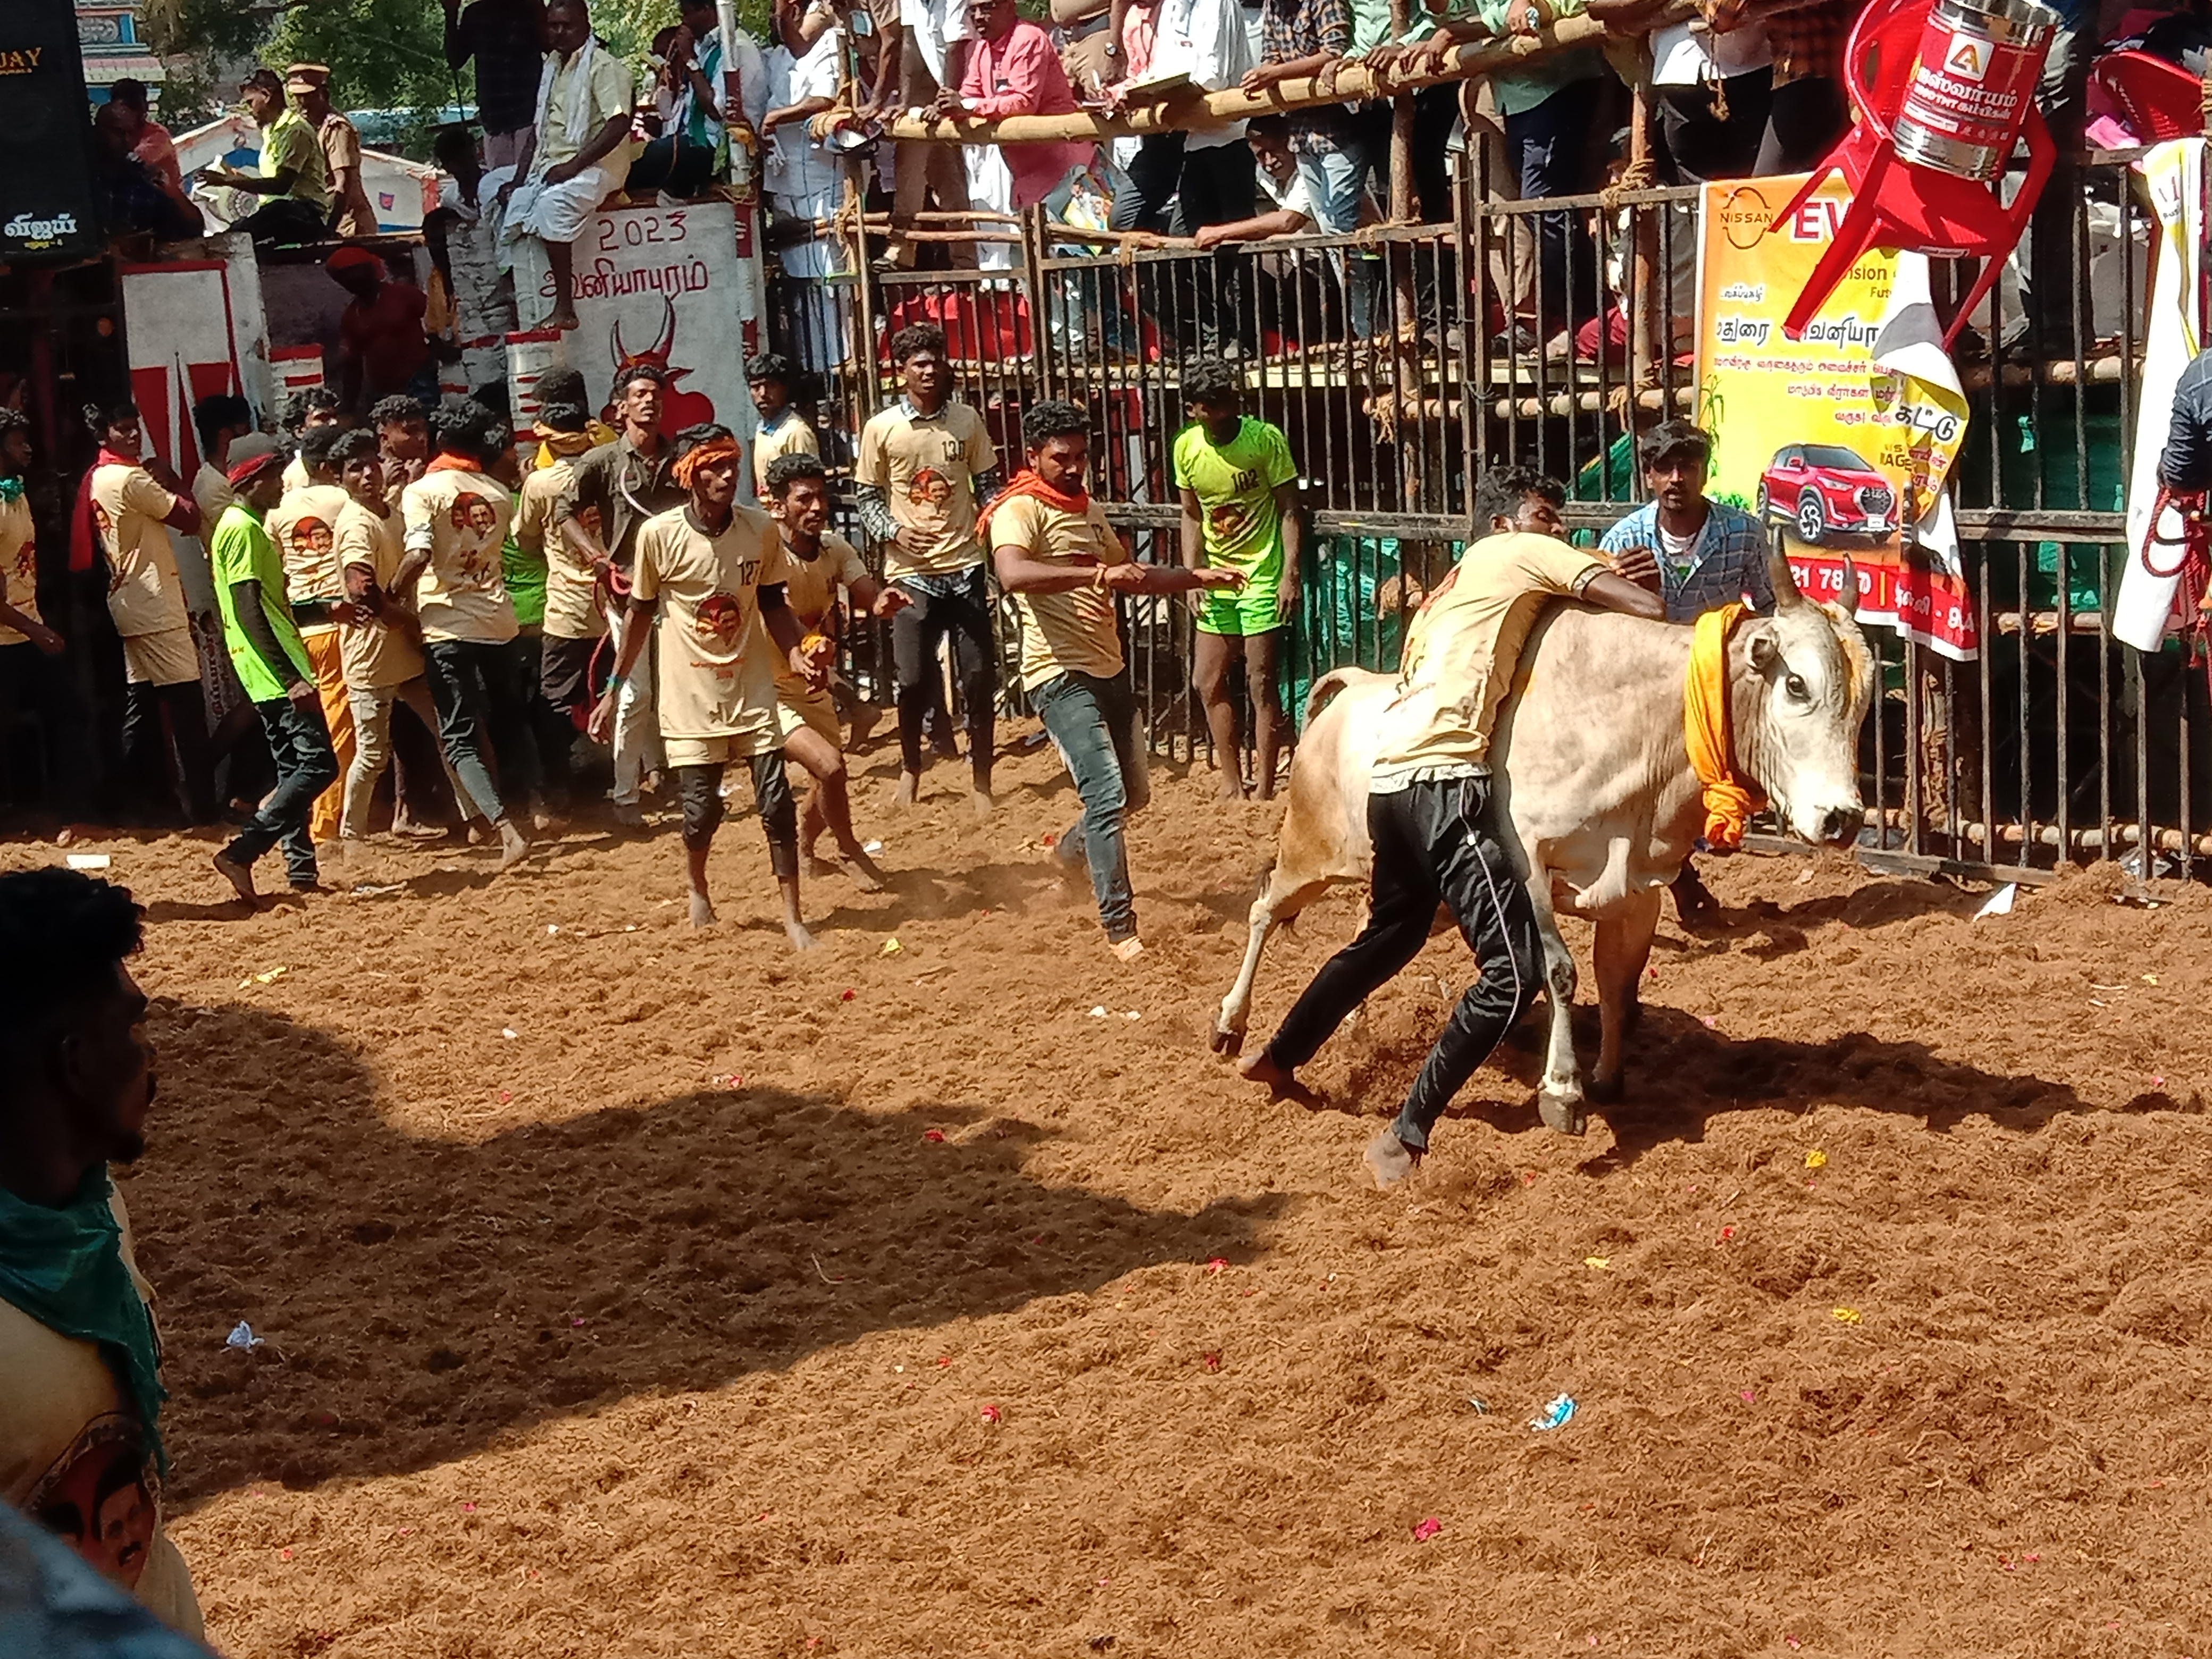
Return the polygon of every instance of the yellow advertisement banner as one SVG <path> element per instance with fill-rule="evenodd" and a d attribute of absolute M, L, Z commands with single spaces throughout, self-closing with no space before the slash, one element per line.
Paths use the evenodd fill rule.
<path fill-rule="evenodd" d="M 1706 185 L 1700 268 L 1698 421 L 1716 441 L 1709 493 L 1758 515 L 1790 558 L 1802 590 L 1817 599 L 1840 600 L 1847 556 L 1857 570 L 1856 614 L 1955 657 L 1971 657 L 1977 647 L 1972 606 L 1957 562 L 1942 494 L 1965 436 L 1966 409 L 1926 299 L 1924 260 L 1877 249 L 1856 262 L 1796 342 L 1784 335 L 1783 322 L 1839 224 L 1850 200 L 1847 186 L 1834 176 L 1778 228 L 1769 226 L 1803 182 L 1795 176 Z"/>

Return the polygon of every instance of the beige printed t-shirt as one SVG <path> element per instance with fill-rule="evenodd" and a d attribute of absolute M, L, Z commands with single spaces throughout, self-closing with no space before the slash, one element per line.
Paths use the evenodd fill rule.
<path fill-rule="evenodd" d="M 772 428 L 764 425 L 758 430 L 753 441 L 752 463 L 756 489 L 764 507 L 770 498 L 768 474 L 772 462 L 789 454 L 820 455 L 818 438 L 812 426 L 794 410 L 787 410 L 781 420 Z"/>
<path fill-rule="evenodd" d="M 933 416 L 923 417 L 902 400 L 867 421 L 861 435 L 854 477 L 884 490 L 890 514 L 902 530 L 916 530 L 929 538 L 928 550 L 917 557 L 893 544 L 886 550 L 886 577 L 955 574 L 977 562 L 981 556 L 975 538 L 977 511 L 973 479 L 997 467 L 998 455 L 981 413 L 967 404 L 948 400 Z"/>
<path fill-rule="evenodd" d="M 514 538 L 523 551 L 542 556 L 547 566 L 544 633 L 549 638 L 596 639 L 607 633 L 607 622 L 597 602 L 597 582 L 592 568 L 568 547 L 555 514 L 556 504 L 574 489 L 570 461 L 564 458 L 528 473 L 522 481 Z M 596 507 L 579 507 L 578 520 L 595 535 L 599 532 Z"/>
<path fill-rule="evenodd" d="M 664 738 L 731 738 L 742 757 L 779 747 L 782 740 L 775 674 L 777 650 L 759 618 L 758 590 L 787 581 L 787 564 L 775 521 L 757 509 L 739 505 L 721 535 L 709 538 L 684 507 L 658 515 L 640 528 L 632 588 L 637 600 L 658 602 L 658 721 Z"/>
<path fill-rule="evenodd" d="M 204 1633 L 202 1619 L 185 1563 L 164 1533 L 161 1483 L 134 1406 L 95 1343 L 61 1334 L 9 1303 L 0 1301 L 0 1497 L 63 1539 L 97 1571 L 131 1592 L 158 1618 L 197 1638 Z M 118 1191 L 110 1200 L 122 1230 L 124 1257 L 143 1298 L 153 1297 L 134 1261 L 127 1213 Z"/>
<path fill-rule="evenodd" d="M 1380 716 L 1380 739 L 1370 779 L 1370 791 L 1388 793 L 1419 781 L 1470 775 L 1487 766 L 1489 743 L 1498 708 L 1510 686 L 1522 647 L 1548 599 L 1577 595 L 1611 566 L 1591 554 L 1540 534 L 1513 532 L 1487 538 L 1468 546 L 1455 570 L 1434 592 L 1410 629 L 1397 693 Z"/>
<path fill-rule="evenodd" d="M 442 468 L 409 485 L 401 498 L 404 547 L 410 552 L 428 550 L 430 559 L 417 580 L 414 599 L 426 641 L 456 641 L 501 644 L 515 637 L 520 630 L 504 580 L 501 550 L 514 513 L 508 490 L 495 480 L 473 471 Z"/>
<path fill-rule="evenodd" d="M 839 589 L 869 576 L 863 558 L 849 541 L 832 532 L 824 532 L 817 554 L 811 559 L 803 557 L 786 543 L 784 549 L 786 601 L 799 623 L 802 635 L 817 632 L 836 600 Z M 818 690 L 791 669 L 787 659 L 775 652 L 775 684 L 780 696 L 787 700 L 811 696 Z"/>
<path fill-rule="evenodd" d="M 343 487 L 313 483 L 285 494 L 264 523 L 278 550 L 285 574 L 286 599 L 294 606 L 335 602 L 345 597 L 342 568 L 335 552 L 335 521 L 351 499 Z M 334 623 L 301 623 L 302 636 L 331 631 Z"/>
<path fill-rule="evenodd" d="M 173 550 L 164 520 L 176 508 L 177 500 L 142 467 L 115 463 L 95 470 L 91 488 L 92 519 L 111 569 L 108 605 L 117 633 L 128 638 L 185 628 L 188 621 Z"/>
<path fill-rule="evenodd" d="M 339 632 L 343 681 L 350 689 L 380 690 L 400 685 L 424 673 L 424 659 L 410 631 L 373 618 L 343 626 Z M 349 497 L 337 514 L 335 528 L 335 556 L 340 567 L 367 566 L 379 588 L 389 595 L 404 556 L 403 520 L 396 508 L 380 516 Z"/>
<path fill-rule="evenodd" d="M 20 496 L 13 502 L 0 502 L 0 599 L 30 620 L 42 621 L 37 607 L 35 528 L 28 501 Z M 16 629 L 0 626 L 0 647 L 27 644 L 27 636 Z"/>
<path fill-rule="evenodd" d="M 1125 660 L 1111 592 L 1097 587 L 1084 587 L 1060 592 L 1017 592 L 1012 594 L 1022 623 L 1020 659 L 1023 689 L 1031 691 L 1068 672 L 1108 679 L 1120 673 Z M 1089 560 L 1102 567 L 1129 562 L 1129 556 L 1094 499 L 1085 514 L 1070 514 L 1032 497 L 1018 497 L 997 507 L 990 523 L 991 548 L 1019 547 L 1042 562 L 1060 565 Z"/>

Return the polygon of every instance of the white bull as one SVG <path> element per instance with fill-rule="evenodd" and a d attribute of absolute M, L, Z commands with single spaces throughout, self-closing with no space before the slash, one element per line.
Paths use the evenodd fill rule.
<path fill-rule="evenodd" d="M 1518 848 L 1544 945 L 1550 1018 L 1546 1066 L 1538 1103 L 1544 1122 L 1571 1134 L 1584 1130 L 1583 1093 L 1569 1019 L 1578 975 L 1558 925 L 1556 905 L 1593 917 L 1602 1040 L 1589 1097 L 1617 1099 L 1623 1078 L 1622 1048 L 1667 885 L 1678 873 L 1704 824 L 1701 787 L 1688 756 L 1683 723 L 1692 629 L 1562 602 L 1531 632 L 1491 745 L 1505 843 Z M 1847 612 L 1801 598 L 1780 556 L 1771 562 L 1778 604 L 1771 617 L 1745 617 L 1734 629 L 1726 652 L 1729 732 L 1736 773 L 1764 790 L 1784 828 L 1809 842 L 1849 842 L 1863 823 L 1856 763 L 1857 734 L 1873 696 L 1873 657 Z M 1368 882 L 1372 860 L 1366 809 L 1380 713 L 1395 692 L 1395 678 L 1352 669 L 1332 672 L 1315 685 L 1290 778 L 1276 860 L 1249 914 L 1249 939 L 1239 977 L 1222 1005 L 1211 1046 L 1219 1054 L 1242 1051 L 1257 966 L 1270 934 L 1335 884 Z"/>

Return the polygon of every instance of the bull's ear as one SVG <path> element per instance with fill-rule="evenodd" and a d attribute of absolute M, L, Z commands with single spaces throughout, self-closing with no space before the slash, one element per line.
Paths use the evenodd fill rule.
<path fill-rule="evenodd" d="M 1771 633 L 1760 632 L 1752 635 L 1749 647 L 1751 661 L 1755 670 L 1764 675 L 1779 659 L 1779 647 Z"/>

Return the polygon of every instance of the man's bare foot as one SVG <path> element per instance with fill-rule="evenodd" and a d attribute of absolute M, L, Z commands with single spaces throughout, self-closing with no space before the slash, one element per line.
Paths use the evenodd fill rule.
<path fill-rule="evenodd" d="M 492 828 L 482 820 L 471 818 L 466 823 L 465 831 L 466 842 L 472 847 L 488 844 L 493 838 Z"/>
<path fill-rule="evenodd" d="M 511 821 L 502 820 L 498 826 L 501 853 L 498 868 L 503 872 L 520 863 L 531 852 L 531 843 Z"/>
<path fill-rule="evenodd" d="M 854 708 L 850 720 L 848 744 L 848 747 L 856 749 L 866 741 L 880 722 L 883 711 L 872 703 L 862 702 Z"/>
<path fill-rule="evenodd" d="M 423 823 L 410 818 L 395 817 L 392 829 L 394 835 L 408 839 L 418 841 L 434 841 L 446 839 L 452 832 L 445 827 Z"/>
<path fill-rule="evenodd" d="M 1126 963 L 1133 962 L 1144 954 L 1145 948 L 1139 938 L 1133 936 L 1110 944 L 1109 948 L 1117 959 Z"/>
<path fill-rule="evenodd" d="M 75 844 L 78 838 L 78 833 L 74 826 L 64 825 L 55 836 L 55 846 L 66 848 Z"/>
<path fill-rule="evenodd" d="M 618 828 L 626 830 L 641 830 L 646 826 L 641 808 L 637 803 L 617 803 L 612 809 L 613 821 Z"/>
<path fill-rule="evenodd" d="M 904 807 L 915 805 L 918 798 L 919 784 L 919 774 L 902 770 L 894 797 L 895 805 Z"/>
<path fill-rule="evenodd" d="M 573 309 L 558 309 L 547 319 L 545 327 L 564 332 L 576 331 L 580 325 L 579 319 Z"/>
<path fill-rule="evenodd" d="M 1407 1178 L 1419 1164 L 1422 1153 L 1406 1146 L 1393 1131 L 1385 1128 L 1370 1144 L 1362 1156 L 1378 1188 L 1387 1188 Z"/>
<path fill-rule="evenodd" d="M 689 923 L 694 928 L 704 928 L 714 925 L 718 919 L 708 895 L 699 892 L 693 892 L 689 895 Z"/>
<path fill-rule="evenodd" d="M 213 857 L 213 866 L 233 887 L 239 899 L 251 908 L 259 908 L 259 896 L 255 888 L 250 868 L 234 862 L 224 854 L 219 853 Z"/>
<path fill-rule="evenodd" d="M 1300 1086 L 1293 1073 L 1273 1061 L 1267 1048 L 1264 1045 L 1238 1060 L 1237 1068 L 1240 1075 L 1247 1080 L 1267 1086 L 1278 1096 L 1293 1091 Z"/>
<path fill-rule="evenodd" d="M 980 819 L 988 819 L 995 808 L 994 798 L 988 786 L 971 787 L 970 801 L 975 815 Z"/>
<path fill-rule="evenodd" d="M 1217 798 L 1223 800 L 1243 800 L 1245 797 L 1245 790 L 1241 780 L 1224 774 L 1217 791 Z"/>
<path fill-rule="evenodd" d="M 802 922 L 788 921 L 784 924 L 786 934 L 795 951 L 804 952 L 816 948 L 817 942 Z"/>

